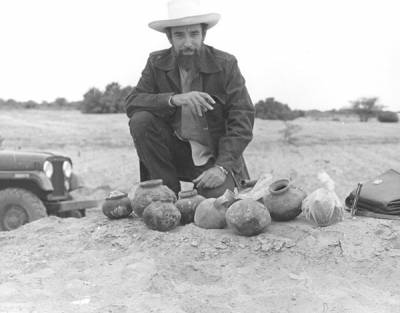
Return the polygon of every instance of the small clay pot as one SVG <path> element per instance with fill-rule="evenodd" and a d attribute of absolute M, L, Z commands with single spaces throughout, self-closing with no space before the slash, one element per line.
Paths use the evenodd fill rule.
<path fill-rule="evenodd" d="M 151 229 L 161 231 L 166 231 L 170 230 L 174 228 L 178 225 L 181 218 L 181 214 L 174 204 L 170 202 L 155 201 L 146 207 L 143 213 L 143 218 L 146 225 Z"/>
<path fill-rule="evenodd" d="M 194 217 L 197 206 L 203 201 L 205 200 L 205 198 L 197 193 L 197 190 L 193 189 L 195 190 L 180 191 L 178 195 L 179 198 L 175 204 L 176 208 L 177 207 L 181 214 L 181 224 L 185 225 L 186 224 L 191 223 L 194 221 Z"/>
<path fill-rule="evenodd" d="M 265 195 L 263 199 L 264 203 L 270 214 L 273 220 L 278 221 L 288 221 L 293 219 L 297 217 L 301 212 L 301 208 L 302 200 L 306 197 L 306 193 L 299 188 L 294 186 L 290 183 L 289 179 L 281 179 L 272 183 L 269 187 L 269 194 Z"/>
<path fill-rule="evenodd" d="M 128 217 L 133 211 L 131 202 L 127 194 L 123 192 L 117 191 L 112 191 L 105 199 L 105 201 L 102 206 L 102 211 L 108 218 L 113 219 Z"/>
<path fill-rule="evenodd" d="M 166 186 L 163 183 L 162 179 L 156 179 L 154 180 L 150 180 L 139 183 L 139 185 L 136 190 L 133 199 L 132 204 L 134 212 L 139 216 L 142 216 L 144 209 L 150 204 L 155 201 L 171 202 L 174 203 L 176 202 L 176 196 L 174 192 Z"/>
<path fill-rule="evenodd" d="M 226 227 L 226 222 L 225 215 L 226 211 L 231 204 L 235 201 L 234 194 L 228 189 L 223 195 L 217 198 L 210 198 L 206 199 L 200 203 L 196 209 L 194 219 L 195 224 L 201 228 L 212 229 L 222 229 Z"/>
<path fill-rule="evenodd" d="M 267 226 L 271 223 L 271 218 L 269 213 L 265 206 L 259 202 L 255 200 L 251 199 L 244 199 L 236 202 L 231 205 L 226 212 L 226 219 L 228 226 L 234 230 L 238 234 L 246 236 L 252 236 L 257 235 L 263 232 Z"/>

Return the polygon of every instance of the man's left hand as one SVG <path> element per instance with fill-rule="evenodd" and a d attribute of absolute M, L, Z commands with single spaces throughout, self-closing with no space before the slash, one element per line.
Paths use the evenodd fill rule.
<path fill-rule="evenodd" d="M 213 167 L 209 169 L 203 172 L 203 173 L 193 180 L 193 182 L 197 187 L 202 188 L 215 188 L 223 184 L 225 181 L 227 175 L 219 168 L 217 167 Z"/>

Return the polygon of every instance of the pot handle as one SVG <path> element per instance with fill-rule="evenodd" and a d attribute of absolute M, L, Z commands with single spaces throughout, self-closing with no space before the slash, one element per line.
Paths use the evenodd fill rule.
<path fill-rule="evenodd" d="M 219 197 L 215 200 L 214 205 L 217 209 L 228 208 L 232 203 L 236 201 L 236 197 L 234 193 L 231 190 L 227 189 L 224 193 L 224 194 Z"/>

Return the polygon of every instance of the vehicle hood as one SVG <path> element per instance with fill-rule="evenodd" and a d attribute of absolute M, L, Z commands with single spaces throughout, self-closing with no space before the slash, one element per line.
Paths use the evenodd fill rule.
<path fill-rule="evenodd" d="M 43 164 L 46 160 L 61 159 L 66 160 L 70 160 L 69 158 L 49 152 L 42 152 L 20 151 L 16 151 L 4 150 L 0 152 L 0 171 L 8 171 L 13 170 L 17 171 L 38 170 L 42 170 Z"/>

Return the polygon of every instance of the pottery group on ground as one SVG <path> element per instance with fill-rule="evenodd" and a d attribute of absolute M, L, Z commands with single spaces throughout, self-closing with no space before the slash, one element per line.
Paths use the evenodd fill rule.
<path fill-rule="evenodd" d="M 230 190 L 226 190 L 224 194 L 218 198 L 205 198 L 197 193 L 195 189 L 182 191 L 176 196 L 174 192 L 164 185 L 161 179 L 141 182 L 131 200 L 125 192 L 114 191 L 106 198 L 102 208 L 105 215 L 111 219 L 125 218 L 133 214 L 141 218 L 150 229 L 161 231 L 170 231 L 180 224 L 184 225 L 192 222 L 199 227 L 207 229 L 222 229 L 228 226 L 238 234 L 246 236 L 252 236 L 262 233 L 272 221 L 285 221 L 294 220 L 303 210 L 308 219 L 319 226 L 327 226 L 340 221 L 343 217 L 343 209 L 338 202 L 330 201 L 332 196 L 327 189 L 325 193 L 317 190 L 308 196 L 302 189 L 293 185 L 289 179 L 279 179 L 270 184 L 263 197 L 259 199 L 242 199 Z"/>

